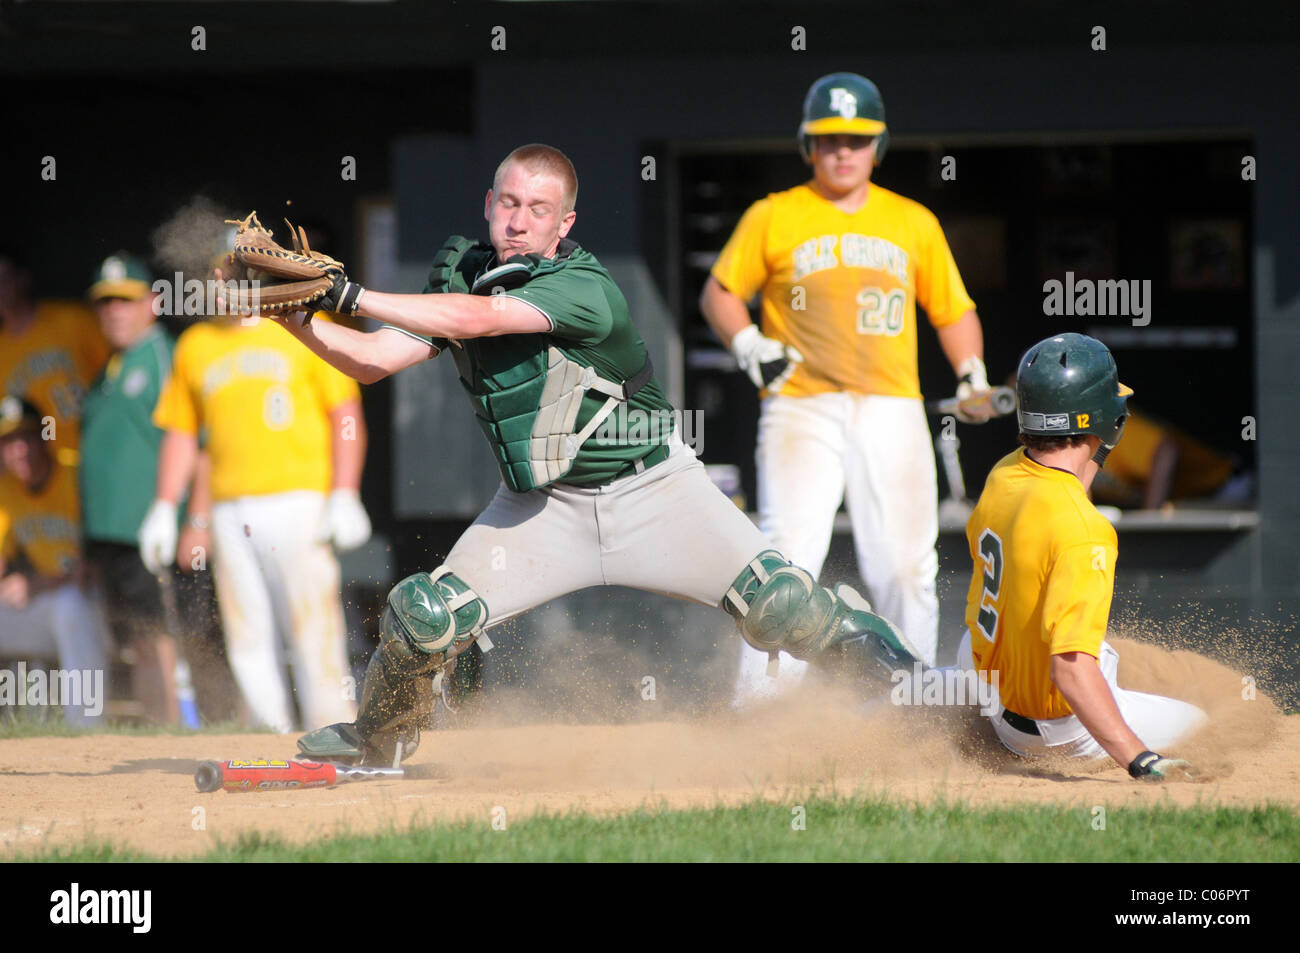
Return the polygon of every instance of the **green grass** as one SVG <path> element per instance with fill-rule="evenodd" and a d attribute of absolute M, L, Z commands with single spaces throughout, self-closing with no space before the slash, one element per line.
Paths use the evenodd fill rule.
<path fill-rule="evenodd" d="M 140 736 L 212 734 L 241 734 L 272 733 L 270 729 L 247 728 L 235 721 L 207 724 L 196 730 L 170 725 L 154 725 L 123 721 L 105 721 L 92 727 L 73 725 L 64 722 L 60 708 L 52 708 L 45 715 L 28 713 L 24 708 L 18 716 L 9 711 L 0 715 L 0 740 L 42 737 L 73 737 L 106 734 Z"/>
<path fill-rule="evenodd" d="M 535 816 L 510 823 L 507 830 L 493 830 L 488 820 L 419 826 L 372 835 L 344 835 L 304 846 L 295 846 L 252 833 L 194 859 L 207 862 L 488 861 L 861 861 L 1275 862 L 1300 861 L 1300 815 L 1286 807 L 1107 808 L 1106 830 L 1094 830 L 1092 809 L 1032 806 L 988 810 L 957 804 L 910 805 L 878 799 L 807 799 L 805 830 L 792 829 L 794 804 L 754 803 L 739 807 L 677 811 L 644 809 L 609 818 L 577 814 Z M 62 862 L 153 861 L 164 859 L 93 843 L 79 848 L 52 848 L 17 859 Z"/>

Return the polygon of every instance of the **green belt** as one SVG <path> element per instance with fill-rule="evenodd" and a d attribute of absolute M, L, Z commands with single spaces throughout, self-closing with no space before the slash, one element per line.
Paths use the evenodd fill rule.
<path fill-rule="evenodd" d="M 630 462 L 608 481 L 610 483 L 639 472 L 643 472 L 667 459 L 669 455 L 669 446 L 665 443 L 656 446 L 638 460 Z"/>
<path fill-rule="evenodd" d="M 1009 710 L 1004 709 L 1002 713 L 1002 718 L 1004 722 L 1013 728 L 1024 733 L 1032 735 L 1040 735 L 1040 731 L 1036 721 Z"/>

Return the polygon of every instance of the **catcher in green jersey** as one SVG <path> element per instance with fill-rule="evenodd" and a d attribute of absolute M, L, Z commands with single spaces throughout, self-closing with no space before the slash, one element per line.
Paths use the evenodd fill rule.
<path fill-rule="evenodd" d="M 386 326 L 364 333 L 299 312 L 278 320 L 324 360 L 362 382 L 371 382 L 449 351 L 504 481 L 489 506 L 459 539 L 442 566 L 404 578 L 390 591 L 380 625 L 380 644 L 369 661 L 356 722 L 331 725 L 300 738 L 298 747 L 310 758 L 393 764 L 414 750 L 444 666 L 473 642 L 490 649 L 489 628 L 565 593 L 598 585 L 629 586 L 723 608 L 736 619 L 743 639 L 774 657 L 783 650 L 840 674 L 888 687 L 890 671 L 911 668 L 915 654 L 897 630 L 850 588 L 820 588 L 807 572 L 788 563 L 708 478 L 703 467 L 672 427 L 627 427 L 618 439 L 592 436 L 616 409 L 622 422 L 642 413 L 662 422 L 672 413 L 620 291 L 596 258 L 566 237 L 574 225 L 577 177 L 567 157 L 552 147 L 533 143 L 515 150 L 499 165 L 484 204 L 491 244 L 453 236 L 436 256 L 424 295 L 390 294 L 361 288 L 343 275 L 311 307 L 373 317 Z M 499 546 L 511 553 L 506 568 L 492 558 Z"/>

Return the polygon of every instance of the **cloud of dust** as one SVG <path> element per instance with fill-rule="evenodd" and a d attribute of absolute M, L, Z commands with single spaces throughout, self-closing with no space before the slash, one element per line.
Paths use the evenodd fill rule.
<path fill-rule="evenodd" d="M 233 211 L 220 208 L 215 202 L 206 196 L 199 195 L 192 198 L 169 218 L 157 227 L 152 234 L 153 258 L 166 273 L 165 277 L 170 280 L 175 272 L 181 272 L 186 280 L 207 278 L 213 257 L 228 249 L 228 239 L 233 226 L 225 224 L 225 220 L 239 217 Z"/>
<path fill-rule="evenodd" d="M 729 705 L 729 678 L 734 669 L 735 643 L 721 638 L 717 646 L 699 645 L 696 663 L 720 677 L 697 688 L 700 704 L 668 705 L 643 697 L 643 672 L 670 673 L 680 662 L 622 632 L 599 635 L 576 630 L 558 610 L 541 628 L 547 635 L 521 660 L 518 684 L 496 685 L 477 700 L 458 727 L 472 726 L 488 731 L 453 769 L 459 779 L 498 785 L 506 775 L 523 790 L 557 787 L 737 787 L 769 791 L 775 786 L 812 786 L 846 795 L 911 782 L 932 786 L 950 781 L 990 783 L 1019 776 L 1067 780 L 1118 769 L 1107 759 L 1094 764 L 1025 762 L 1004 750 L 976 708 L 893 706 L 886 690 L 869 702 L 861 688 L 837 684 L 813 675 L 799 688 L 775 700 L 734 712 Z M 1278 705 L 1255 683 L 1251 694 L 1242 669 L 1227 660 L 1234 638 L 1248 667 L 1285 649 L 1284 639 L 1269 647 L 1257 637 L 1216 631 L 1222 658 L 1151 643 L 1149 628 L 1142 642 L 1112 632 L 1111 640 L 1120 654 L 1119 678 L 1121 687 L 1179 698 L 1200 706 L 1211 717 L 1210 725 L 1174 753 L 1187 757 L 1206 781 L 1230 776 L 1234 761 L 1269 743 L 1282 720 Z M 671 674 L 657 688 L 672 693 Z"/>

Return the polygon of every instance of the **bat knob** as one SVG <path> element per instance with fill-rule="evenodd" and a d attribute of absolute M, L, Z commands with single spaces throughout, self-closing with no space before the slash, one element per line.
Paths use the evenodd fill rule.
<path fill-rule="evenodd" d="M 213 792 L 221 790 L 223 777 L 222 768 L 219 762 L 209 760 L 200 763 L 195 774 L 195 781 L 197 788 L 200 792 Z"/>

